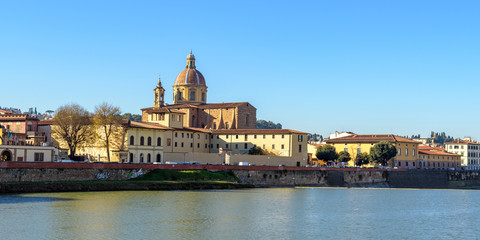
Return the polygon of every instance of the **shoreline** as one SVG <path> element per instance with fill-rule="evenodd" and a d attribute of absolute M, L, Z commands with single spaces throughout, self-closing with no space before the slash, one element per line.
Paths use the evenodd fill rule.
<path fill-rule="evenodd" d="M 60 192 L 78 192 L 101 191 L 157 191 L 161 190 L 165 191 L 186 190 L 197 190 L 220 189 L 234 189 L 255 188 L 255 186 L 251 184 L 246 184 L 230 182 L 214 181 L 202 181 L 198 182 L 190 181 L 43 181 L 39 182 L 0 182 L 0 194 L 23 193 L 37 193 Z"/>

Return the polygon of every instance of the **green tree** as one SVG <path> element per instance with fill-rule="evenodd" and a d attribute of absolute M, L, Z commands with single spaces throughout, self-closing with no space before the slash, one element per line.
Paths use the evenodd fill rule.
<path fill-rule="evenodd" d="M 257 120 L 256 123 L 256 128 L 259 129 L 282 129 L 282 125 L 279 123 L 275 124 L 274 122 L 270 121 L 261 120 Z"/>
<path fill-rule="evenodd" d="M 383 165 L 381 166 L 386 166 L 386 165 L 390 159 L 397 155 L 397 150 L 390 142 L 386 141 L 380 141 L 373 146 L 370 151 L 370 156 L 372 161 L 376 163 Z"/>
<path fill-rule="evenodd" d="M 121 142 L 123 130 L 122 132 L 121 124 L 123 119 L 119 107 L 114 106 L 107 103 L 103 103 L 95 107 L 94 122 L 95 125 L 98 130 L 98 137 L 103 146 L 106 148 L 108 162 L 110 162 L 110 150 L 113 145 L 118 144 L 120 140 Z"/>
<path fill-rule="evenodd" d="M 322 145 L 317 148 L 316 155 L 317 159 L 325 161 L 327 163 L 331 161 L 333 161 L 337 159 L 339 155 L 337 154 L 335 149 L 333 146 L 329 145 Z"/>
<path fill-rule="evenodd" d="M 52 135 L 60 144 L 64 144 L 68 147 L 69 151 L 69 158 L 73 160 L 74 159 L 76 150 L 83 145 L 93 141 L 94 136 L 94 132 L 92 123 L 91 114 L 85 109 L 77 104 L 72 103 L 60 107 L 56 112 L 52 128 Z"/>
<path fill-rule="evenodd" d="M 352 159 L 351 158 L 350 154 L 346 151 L 341 151 L 340 153 L 339 151 L 338 157 L 338 161 L 341 162 L 348 162 Z"/>
<path fill-rule="evenodd" d="M 124 113 L 122 116 L 123 119 L 134 121 L 141 121 L 142 119 L 141 115 L 138 114 Z"/>
<path fill-rule="evenodd" d="M 250 148 L 248 154 L 251 155 L 264 155 L 264 153 L 263 149 L 257 146 L 253 146 L 255 147 Z"/>
<path fill-rule="evenodd" d="M 362 153 L 358 153 L 355 159 L 355 164 L 356 166 L 360 166 L 368 164 L 370 161 L 370 157 L 368 153 L 364 152 Z"/>

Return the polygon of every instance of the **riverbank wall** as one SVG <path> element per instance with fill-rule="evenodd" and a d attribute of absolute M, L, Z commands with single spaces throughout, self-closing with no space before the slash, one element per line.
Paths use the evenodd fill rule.
<path fill-rule="evenodd" d="M 338 168 L 273 167 L 253 166 L 192 165 L 134 164 L 108 164 L 86 163 L 8 163 L 2 162 L 0 166 L 0 183 L 28 182 L 83 181 L 121 181 L 135 178 L 143 175 L 154 169 L 168 169 L 185 170 L 202 169 L 212 171 L 232 171 L 238 178 L 240 183 L 252 184 L 258 187 L 282 187 L 305 186 L 328 187 L 375 187 L 398 188 L 443 188 L 447 189 L 460 188 L 480 189 L 480 171 L 422 170 L 378 169 Z"/>

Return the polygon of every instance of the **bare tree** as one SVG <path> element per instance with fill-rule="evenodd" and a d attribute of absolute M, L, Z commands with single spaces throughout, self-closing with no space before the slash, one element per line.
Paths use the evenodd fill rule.
<path fill-rule="evenodd" d="M 123 132 L 123 128 L 121 127 L 122 119 L 120 108 L 107 103 L 103 103 L 95 107 L 94 121 L 95 125 L 98 130 L 98 137 L 102 144 L 106 148 L 108 163 L 111 159 L 110 154 L 110 150 L 112 146 L 116 146 L 120 144 L 122 140 Z"/>
<path fill-rule="evenodd" d="M 63 143 L 67 145 L 69 149 L 69 155 L 70 159 L 74 159 L 75 153 L 78 148 L 92 140 L 94 134 L 93 129 L 91 117 L 89 112 L 78 104 L 71 103 L 60 107 L 56 112 L 52 129 L 52 134 L 57 141 Z"/>

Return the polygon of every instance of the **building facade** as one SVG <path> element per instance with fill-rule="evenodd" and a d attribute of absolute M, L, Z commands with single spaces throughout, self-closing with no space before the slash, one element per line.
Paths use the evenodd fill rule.
<path fill-rule="evenodd" d="M 419 146 L 419 152 L 420 164 L 421 168 L 430 169 L 461 169 L 461 155 L 457 154 L 449 153 L 440 148 L 427 146 Z"/>
<path fill-rule="evenodd" d="M 418 168 L 420 167 L 419 163 L 418 148 L 419 143 L 409 139 L 394 135 L 353 135 L 349 136 L 326 140 L 327 144 L 334 146 L 337 152 L 345 151 L 349 153 L 352 159 L 347 165 L 352 167 L 355 166 L 354 161 L 358 153 L 370 153 L 370 149 L 377 143 L 381 141 L 385 141 L 390 142 L 393 146 L 397 148 L 397 156 L 390 160 L 388 165 L 391 167 L 404 168 Z"/>
<path fill-rule="evenodd" d="M 468 138 L 463 140 L 459 139 L 454 141 L 445 143 L 445 147 L 447 152 L 461 155 L 461 166 L 466 170 L 480 170 L 480 143 L 471 140 Z"/>

